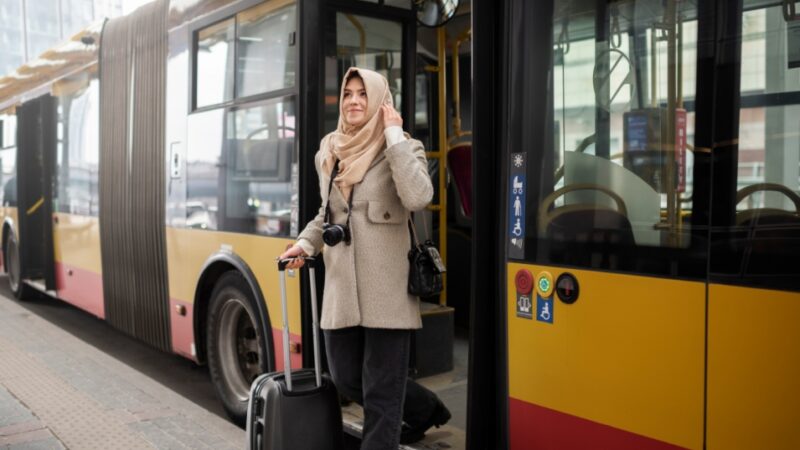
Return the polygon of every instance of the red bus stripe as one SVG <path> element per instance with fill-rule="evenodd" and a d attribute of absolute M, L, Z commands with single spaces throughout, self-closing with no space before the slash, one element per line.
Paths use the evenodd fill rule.
<path fill-rule="evenodd" d="M 678 446 L 553 410 L 509 397 L 510 450 L 550 449 L 555 450 L 585 449 L 642 450 L 671 450 L 684 448 Z"/>

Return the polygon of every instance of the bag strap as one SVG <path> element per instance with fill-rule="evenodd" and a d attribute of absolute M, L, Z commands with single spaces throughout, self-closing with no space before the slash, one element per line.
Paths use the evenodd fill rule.
<path fill-rule="evenodd" d="M 330 213 L 329 202 L 330 204 L 330 195 L 332 191 L 332 187 L 334 179 L 337 175 L 339 170 L 339 159 L 337 158 L 335 162 L 334 166 L 330 175 L 330 179 L 328 189 L 328 195 L 326 199 L 324 219 L 324 223 L 329 223 Z"/>
<path fill-rule="evenodd" d="M 408 220 L 408 228 L 409 228 L 412 240 L 411 241 L 411 249 L 413 249 L 419 246 L 419 243 L 415 227 L 413 221 L 413 213 L 411 213 L 411 217 Z"/>
<path fill-rule="evenodd" d="M 334 167 L 330 176 L 328 191 L 328 195 L 325 206 L 324 223 L 329 223 L 331 215 L 329 206 L 330 202 L 330 197 L 332 190 L 332 186 L 335 178 L 338 174 L 339 170 L 339 163 L 340 161 L 337 157 Z M 347 226 L 350 227 L 350 220 L 352 212 L 352 206 L 354 187 L 354 185 L 347 200 L 348 206 L 348 213 L 346 221 Z"/>

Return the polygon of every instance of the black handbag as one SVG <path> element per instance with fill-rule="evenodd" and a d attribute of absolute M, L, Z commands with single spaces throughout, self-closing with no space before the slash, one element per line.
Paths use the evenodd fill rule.
<path fill-rule="evenodd" d="M 439 253 L 437 249 L 431 240 L 427 240 L 423 243 L 419 243 L 413 222 L 409 219 L 408 224 L 412 240 L 411 244 L 411 248 L 408 253 L 409 263 L 408 292 L 409 294 L 421 297 L 430 297 L 440 294 L 443 289 L 443 279 L 442 275 L 446 270 Z"/>

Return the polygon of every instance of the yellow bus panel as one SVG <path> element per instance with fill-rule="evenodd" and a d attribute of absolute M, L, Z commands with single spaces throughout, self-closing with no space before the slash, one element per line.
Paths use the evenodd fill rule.
<path fill-rule="evenodd" d="M 709 285 L 709 344 L 708 375 L 708 449 L 800 449 L 800 333 L 800 293 L 786 292 L 721 285 Z"/>
<path fill-rule="evenodd" d="M 508 334 L 509 388 L 512 429 L 514 423 L 525 422 L 525 443 L 511 447 L 579 448 L 584 446 L 618 448 L 701 448 L 703 444 L 704 337 L 705 283 L 517 264 L 508 264 Z M 554 280 L 564 272 L 572 273 L 579 282 L 580 296 L 574 304 L 563 303 L 552 293 L 552 324 L 536 319 L 536 288 L 532 295 L 534 318 L 517 317 L 515 275 L 524 268 L 530 271 L 537 282 L 543 271 L 549 272 Z M 515 417 L 515 409 L 522 415 L 526 409 L 552 423 L 541 426 L 542 421 Z M 555 436 L 559 424 L 563 425 L 563 436 Z"/>

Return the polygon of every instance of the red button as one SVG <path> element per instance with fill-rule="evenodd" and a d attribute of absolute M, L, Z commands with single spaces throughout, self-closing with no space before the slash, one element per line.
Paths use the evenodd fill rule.
<path fill-rule="evenodd" d="M 518 293 L 524 295 L 528 294 L 532 291 L 533 285 L 533 276 L 530 271 L 524 269 L 520 269 L 515 276 L 515 282 Z"/>

